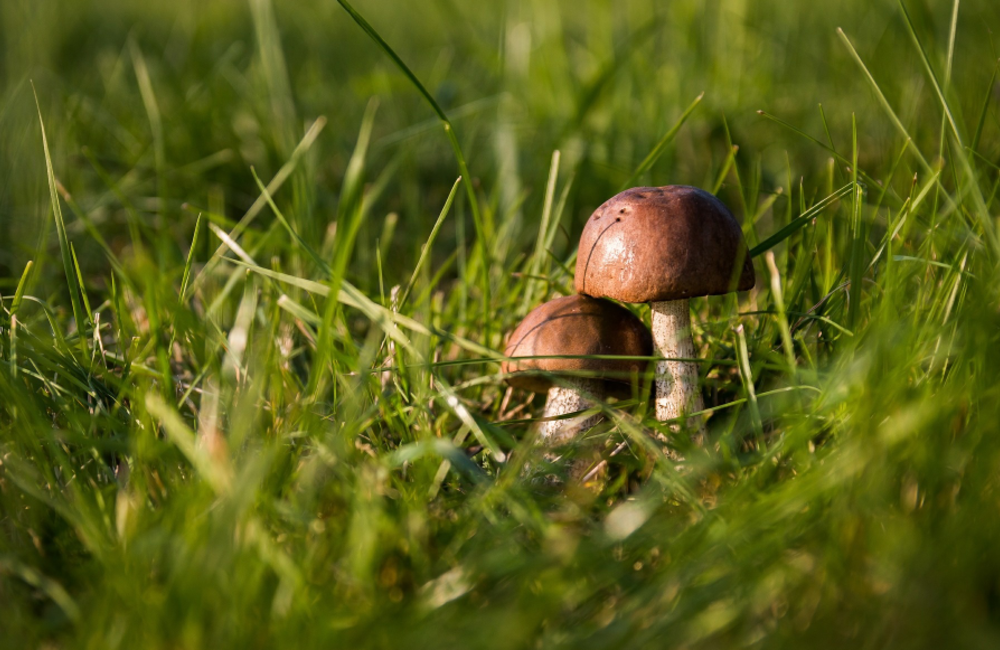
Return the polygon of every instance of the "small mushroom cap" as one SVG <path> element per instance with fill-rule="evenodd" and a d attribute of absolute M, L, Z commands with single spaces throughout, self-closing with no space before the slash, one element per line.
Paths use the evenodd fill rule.
<path fill-rule="evenodd" d="M 690 186 L 635 187 L 620 193 L 601 205 L 592 215 L 585 226 L 581 238 L 575 274 L 575 288 L 579 293 L 599 297 L 608 297 L 631 303 L 663 301 L 748 290 L 755 285 L 754 270 L 740 225 L 721 201 L 708 192 Z"/>
<path fill-rule="evenodd" d="M 504 354 L 508 357 L 525 357 L 555 355 L 593 355 L 652 356 L 651 334 L 644 324 L 626 308 L 607 300 L 578 295 L 572 295 L 551 300 L 534 309 L 509 336 Z M 628 396 L 631 377 L 644 373 L 648 361 L 621 359 L 548 358 L 544 359 L 520 359 L 503 362 L 501 372 L 543 371 L 553 373 L 580 371 L 591 373 L 604 380 L 605 390 L 612 394 Z M 545 392 L 553 385 L 552 378 L 541 374 L 511 374 L 506 380 L 512 386 L 536 392 Z"/>

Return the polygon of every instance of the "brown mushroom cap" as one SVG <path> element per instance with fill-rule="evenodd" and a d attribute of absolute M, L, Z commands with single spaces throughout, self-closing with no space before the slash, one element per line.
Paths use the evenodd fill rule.
<path fill-rule="evenodd" d="M 575 287 L 578 293 L 635 303 L 663 301 L 748 290 L 755 285 L 754 270 L 740 226 L 724 204 L 709 192 L 689 186 L 635 187 L 620 193 L 601 205 L 592 215 L 585 226 L 581 238 L 575 274 Z"/>
<path fill-rule="evenodd" d="M 509 336 L 504 354 L 508 357 L 523 357 L 557 355 L 595 355 L 652 356 L 652 344 L 650 332 L 642 322 L 627 309 L 610 301 L 578 295 L 572 295 L 552 300 L 534 309 Z M 579 371 L 593 373 L 604 380 L 606 390 L 613 394 L 628 396 L 631 376 L 644 372 L 648 361 L 630 360 L 568 358 L 560 359 L 549 358 L 505 361 L 501 367 L 502 372 L 541 371 L 552 373 Z M 512 375 L 506 379 L 511 386 L 544 393 L 553 385 L 552 377 L 530 373 Z"/>

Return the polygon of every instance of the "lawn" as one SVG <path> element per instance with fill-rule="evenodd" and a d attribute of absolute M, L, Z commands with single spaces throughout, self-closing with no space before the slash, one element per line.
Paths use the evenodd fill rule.
<path fill-rule="evenodd" d="M 735 648 L 996 648 L 1000 642 L 1000 90 L 993 27 L 1000 24 L 995 0 L 847 0 L 831 3 L 772 0 L 393 2 L 386 0 L 3 0 L 0 4 L 0 648 Z M 592 211 L 623 188 L 670 184 L 696 185 L 722 198 L 741 224 L 757 274 L 755 289 L 690 302 L 707 434 L 701 442 L 691 420 L 659 423 L 644 389 L 597 406 L 604 420 L 553 451 L 536 434 L 546 396 L 508 387 L 501 369 L 506 336 L 537 304 L 573 293 L 577 241 Z M 649 306 L 626 306 L 648 325 Z"/>

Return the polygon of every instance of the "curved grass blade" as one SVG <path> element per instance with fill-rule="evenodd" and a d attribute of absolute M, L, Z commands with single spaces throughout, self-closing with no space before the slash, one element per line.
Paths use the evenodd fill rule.
<path fill-rule="evenodd" d="M 489 266 L 488 262 L 490 258 L 488 240 L 492 239 L 491 233 L 486 232 L 466 161 L 450 120 L 431 94 L 417 77 L 367 20 L 346 0 L 336 0 L 350 16 L 396 65 L 424 98 L 441 121 L 457 161 L 463 181 L 485 259 L 484 269 Z M 484 284 L 488 289 L 488 278 Z"/>
<path fill-rule="evenodd" d="M 854 187 L 854 183 L 848 183 L 793 220 L 774 234 L 750 250 L 750 256 L 755 257 L 760 255 L 782 242 L 804 226 L 835 201 L 847 196 Z"/>
<path fill-rule="evenodd" d="M 42 137 L 43 146 L 50 196 L 64 270 L 70 295 L 71 303 L 77 330 L 82 333 L 85 323 L 85 319 L 80 299 L 82 288 L 73 269 L 73 258 L 64 221 L 49 147 L 39 101 L 33 85 L 32 86 Z M 78 336 L 81 351 L 86 355 L 86 336 Z"/>
<path fill-rule="evenodd" d="M 621 191 L 627 189 L 658 160 L 667 146 L 674 138 L 688 118 L 700 103 L 704 96 L 704 91 L 693 100 L 677 121 L 659 141 L 631 175 L 619 189 Z"/>

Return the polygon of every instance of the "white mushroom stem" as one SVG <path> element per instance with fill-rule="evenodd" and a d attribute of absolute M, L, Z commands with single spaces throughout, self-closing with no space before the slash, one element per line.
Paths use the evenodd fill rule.
<path fill-rule="evenodd" d="M 679 361 L 670 359 L 693 359 L 697 357 L 692 338 L 688 298 L 678 300 L 651 303 L 652 317 L 652 333 L 655 355 L 667 359 L 656 362 L 655 381 L 655 400 L 656 416 L 659 421 L 665 421 L 703 410 L 704 406 L 699 384 L 698 364 L 691 361 Z M 699 418 L 690 424 L 694 427 L 696 439 L 705 435 L 704 421 Z"/>
<path fill-rule="evenodd" d="M 544 418 L 552 418 L 592 408 L 595 404 L 594 400 L 601 396 L 602 380 L 587 378 L 574 377 L 562 379 L 561 386 L 552 386 L 549 390 L 544 412 Z M 582 431 L 595 425 L 602 419 L 600 414 L 580 415 L 570 418 L 546 420 L 541 422 L 539 431 L 543 444 L 550 446 L 563 444 Z"/>

